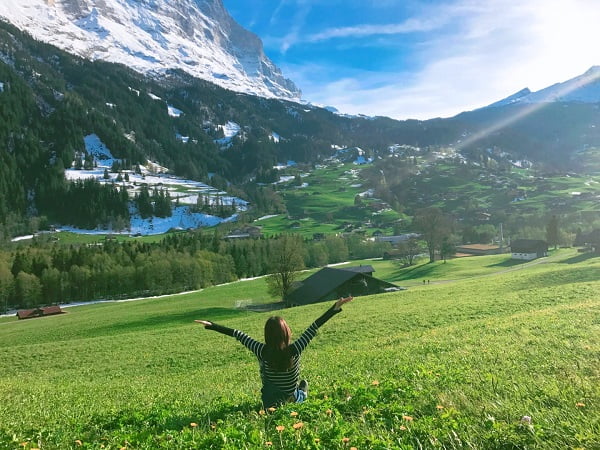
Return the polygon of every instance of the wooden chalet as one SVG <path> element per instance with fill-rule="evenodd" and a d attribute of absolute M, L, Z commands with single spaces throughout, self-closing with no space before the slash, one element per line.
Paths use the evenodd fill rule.
<path fill-rule="evenodd" d="M 583 246 L 587 247 L 589 251 L 591 251 L 597 254 L 600 254 L 600 229 L 595 229 L 591 231 L 591 232 L 579 235 L 578 235 L 576 240 L 575 245 Z"/>
<path fill-rule="evenodd" d="M 517 239 L 511 243 L 511 259 L 531 260 L 548 255 L 548 243 L 542 240 L 522 239 Z"/>
<path fill-rule="evenodd" d="M 32 309 L 24 310 L 18 310 L 16 314 L 19 320 L 24 319 L 34 318 L 54 315 L 58 314 L 62 314 L 65 312 L 58 306 L 47 306 L 49 307 L 44 307 Z"/>
<path fill-rule="evenodd" d="M 296 288 L 289 294 L 286 300 L 289 305 L 295 306 L 323 302 L 337 299 L 350 295 L 355 297 L 381 293 L 388 291 L 402 289 L 393 284 L 373 277 L 374 268 L 370 265 L 340 268 L 325 267 L 298 284 Z"/>
<path fill-rule="evenodd" d="M 420 234 L 414 233 L 409 233 L 405 234 L 392 236 L 378 236 L 374 239 L 378 242 L 389 242 L 393 246 L 397 246 L 397 245 L 408 241 L 411 239 L 415 239 L 420 237 Z"/>

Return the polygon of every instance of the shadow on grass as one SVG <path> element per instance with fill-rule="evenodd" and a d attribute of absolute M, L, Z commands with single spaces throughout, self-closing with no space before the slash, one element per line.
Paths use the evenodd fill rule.
<path fill-rule="evenodd" d="M 235 317 L 247 315 L 247 311 L 227 308 L 216 308 L 206 308 L 183 312 L 177 312 L 161 314 L 155 314 L 140 319 L 116 321 L 110 325 L 106 326 L 101 326 L 90 330 L 89 336 L 97 336 L 108 335 L 139 331 L 151 329 L 167 328 L 176 325 L 189 324 L 197 319 L 208 320 L 216 322 Z"/>
<path fill-rule="evenodd" d="M 513 259 L 509 259 L 498 263 L 488 265 L 484 267 L 495 267 L 508 268 L 513 267 L 524 264 L 531 261 Z"/>
<path fill-rule="evenodd" d="M 392 271 L 391 277 L 389 277 L 391 281 L 399 281 L 416 279 L 426 277 L 431 277 L 434 272 L 436 271 L 437 265 L 428 263 L 426 264 L 419 265 L 407 270 L 400 268 L 393 272 Z"/>
<path fill-rule="evenodd" d="M 596 258 L 600 258 L 600 255 L 589 252 L 587 253 L 582 253 L 575 256 L 562 261 L 561 262 L 561 263 L 566 264 L 574 264 L 586 261 L 590 259 Z"/>

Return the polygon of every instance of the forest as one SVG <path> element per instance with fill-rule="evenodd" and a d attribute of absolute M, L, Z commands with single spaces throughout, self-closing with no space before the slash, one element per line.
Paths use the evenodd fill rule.
<path fill-rule="evenodd" d="M 89 245 L 68 245 L 37 238 L 32 245 L 10 251 L 0 251 L 0 311 L 18 308 L 30 308 L 52 304 L 105 299 L 116 299 L 165 294 L 192 290 L 245 278 L 269 274 L 276 269 L 271 258 L 280 237 L 237 240 L 226 240 L 218 230 L 170 234 L 156 244 L 127 241 L 122 243 L 108 239 Z M 313 268 L 354 258 L 380 257 L 390 247 L 388 243 L 367 242 L 355 237 L 326 236 L 321 240 L 296 239 L 303 264 L 299 268 Z"/>

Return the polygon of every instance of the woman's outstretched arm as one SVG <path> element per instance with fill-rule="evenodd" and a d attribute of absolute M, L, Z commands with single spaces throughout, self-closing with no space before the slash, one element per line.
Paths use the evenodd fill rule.
<path fill-rule="evenodd" d="M 194 322 L 198 323 L 203 324 L 206 329 L 208 329 L 216 331 L 229 336 L 234 336 L 234 332 L 235 330 L 230 328 L 219 325 L 209 321 L 201 320 L 195 320 Z"/>
<path fill-rule="evenodd" d="M 252 338 L 246 334 L 239 330 L 234 329 L 222 326 L 209 321 L 201 320 L 195 320 L 194 322 L 202 324 L 207 329 L 216 331 L 229 336 L 234 337 L 257 356 L 260 360 L 264 347 L 264 344 L 257 341 Z"/>
<path fill-rule="evenodd" d="M 302 352 L 316 334 L 317 330 L 333 316 L 341 311 L 341 306 L 351 301 L 354 298 L 350 297 L 341 298 L 323 314 L 312 323 L 292 345 L 292 347 L 298 354 Z"/>

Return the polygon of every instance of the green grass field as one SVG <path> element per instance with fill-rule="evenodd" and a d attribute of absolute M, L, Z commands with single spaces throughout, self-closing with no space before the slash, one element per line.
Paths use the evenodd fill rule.
<path fill-rule="evenodd" d="M 431 284 L 423 285 L 417 273 L 398 270 L 388 261 L 372 261 L 379 277 L 415 283 L 406 291 L 357 298 L 322 328 L 303 356 L 303 376 L 310 380 L 309 401 L 299 405 L 288 404 L 272 413 L 261 413 L 258 365 L 251 354 L 231 338 L 204 329 L 191 321 L 203 318 L 243 330 L 259 339 L 267 314 L 234 308 L 239 302 L 268 303 L 264 279 L 235 283 L 185 295 L 120 303 L 109 303 L 70 308 L 67 314 L 26 321 L 0 319 L 0 449 L 133 448 L 359 448 L 596 449 L 600 446 L 600 259 L 563 250 L 540 264 L 523 266 L 514 271 L 504 256 L 471 258 L 430 265 Z M 281 311 L 297 335 L 330 305 L 318 304 Z M 429 270 L 425 264 L 414 271 Z"/>
<path fill-rule="evenodd" d="M 342 224 L 353 223 L 363 223 L 369 220 L 376 220 L 384 225 L 378 228 L 390 235 L 392 231 L 391 225 L 401 216 L 396 212 L 391 210 L 380 214 L 374 213 L 366 207 L 354 208 L 354 200 L 356 195 L 366 190 L 359 175 L 358 166 L 350 163 L 316 169 L 301 179 L 308 185 L 300 188 L 290 183 L 278 187 L 285 201 L 289 216 L 280 215 L 276 217 L 257 221 L 265 235 L 274 235 L 286 232 L 292 232 L 307 237 L 312 237 L 313 233 L 340 233 Z M 363 203 L 367 205 L 371 200 L 366 198 Z"/>

